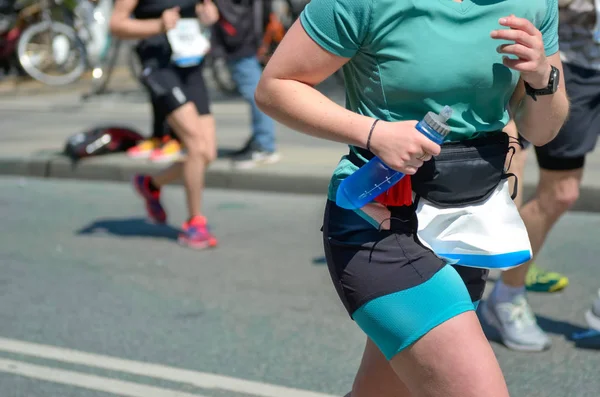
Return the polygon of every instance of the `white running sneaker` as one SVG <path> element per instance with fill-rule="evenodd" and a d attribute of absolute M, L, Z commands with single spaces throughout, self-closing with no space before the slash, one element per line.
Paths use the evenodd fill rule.
<path fill-rule="evenodd" d="M 549 337 L 538 325 L 534 314 L 526 299 L 525 294 L 519 294 L 510 302 L 502 302 L 498 303 L 494 302 L 492 297 L 482 303 L 481 311 L 484 318 L 488 323 L 498 331 L 504 344 L 510 349 L 520 351 L 537 352 L 546 350 L 551 347 L 551 342 Z"/>
<path fill-rule="evenodd" d="M 600 331 L 600 289 L 598 292 L 598 298 L 593 302 L 592 307 L 586 314 L 586 319 L 588 324 L 590 328 Z"/>

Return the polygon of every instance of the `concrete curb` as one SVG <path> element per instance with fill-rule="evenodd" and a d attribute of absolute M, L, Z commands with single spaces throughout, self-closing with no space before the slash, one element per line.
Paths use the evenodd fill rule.
<path fill-rule="evenodd" d="M 112 161 L 111 156 L 87 159 L 79 163 L 74 163 L 64 156 L 58 155 L 39 155 L 34 158 L 20 157 L 0 157 L 0 175 L 46 178 L 124 182 L 129 182 L 135 173 L 151 173 L 163 168 L 165 164 L 141 163 L 124 163 L 120 161 Z M 261 168 L 249 170 L 234 170 L 226 160 L 218 160 L 207 170 L 206 181 L 207 187 L 216 188 L 299 194 L 322 194 L 327 191 L 330 176 L 325 173 L 321 175 L 311 175 L 299 172 L 286 172 L 270 168 Z"/>
<path fill-rule="evenodd" d="M 135 173 L 147 173 L 159 170 L 165 164 L 139 163 L 125 163 L 117 156 L 106 156 L 87 159 L 79 163 L 73 163 L 66 157 L 55 154 L 49 154 L 32 157 L 0 157 L 0 175 L 46 178 L 107 181 L 118 182 L 129 182 Z M 237 170 L 232 168 L 226 160 L 218 160 L 207 170 L 206 181 L 207 187 L 214 188 L 298 194 L 325 194 L 330 178 L 329 172 L 314 173 L 288 170 L 284 171 L 268 167 L 249 170 Z M 580 197 L 572 211 L 600 212 L 600 186 L 583 185 L 581 189 Z M 524 182 L 525 197 L 530 197 L 535 190 L 537 181 L 529 175 Z"/>

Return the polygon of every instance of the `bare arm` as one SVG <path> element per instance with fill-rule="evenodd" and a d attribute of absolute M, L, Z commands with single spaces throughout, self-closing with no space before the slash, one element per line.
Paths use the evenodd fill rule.
<path fill-rule="evenodd" d="M 358 146 L 365 147 L 369 130 L 373 119 L 350 111 L 335 103 L 314 88 L 346 63 L 348 59 L 334 55 L 324 50 L 309 37 L 298 19 L 285 36 L 267 65 L 257 88 L 255 96 L 258 105 L 262 111 L 284 124 L 294 129 L 316 137 Z"/>
<path fill-rule="evenodd" d="M 511 115 L 514 119 L 519 132 L 529 141 L 536 146 L 541 146 L 551 141 L 558 133 L 568 114 L 568 100 L 565 87 L 562 64 L 559 52 L 546 56 L 546 46 L 557 39 L 555 30 L 558 22 L 556 16 L 539 28 L 552 35 L 545 39 L 543 33 L 529 20 L 512 15 L 500 18 L 499 24 L 505 28 L 492 31 L 491 38 L 509 41 L 509 44 L 503 44 L 498 47 L 498 52 L 518 58 L 503 57 L 503 65 L 520 72 L 521 78 L 513 95 L 510 102 Z M 560 78 L 558 91 L 552 95 L 538 96 L 536 101 L 525 95 L 525 89 L 524 82 L 528 82 L 533 88 L 544 88 L 548 83 L 552 65 L 560 71 Z M 550 43 L 544 41 L 549 39 Z"/>
<path fill-rule="evenodd" d="M 420 166 L 432 156 L 440 153 L 440 147 L 415 129 L 417 121 L 386 122 L 381 120 L 374 129 L 369 146 L 367 142 L 374 119 L 348 110 L 332 101 L 313 87 L 320 83 L 346 63 L 348 59 L 331 54 L 314 42 L 297 20 L 288 32 L 266 67 L 255 94 L 258 106 L 267 114 L 291 128 L 319 138 L 335 141 L 369 149 L 385 163 L 392 168 L 409 175 L 414 174 Z"/>
<path fill-rule="evenodd" d="M 130 17 L 138 3 L 138 0 L 116 0 L 110 22 L 110 27 L 111 33 L 120 38 L 125 39 L 141 39 L 157 35 L 165 32 L 166 30 L 161 18 L 142 20 L 141 21 Z"/>
<path fill-rule="evenodd" d="M 538 96 L 536 101 L 526 95 L 523 81 L 520 81 L 510 102 L 511 113 L 515 120 L 519 133 L 536 146 L 542 146 L 555 138 L 567 117 L 569 108 L 569 101 L 566 93 L 562 62 L 558 53 L 548 57 L 549 63 L 559 69 L 560 73 L 560 80 L 558 89 L 555 94 L 546 96 Z"/>

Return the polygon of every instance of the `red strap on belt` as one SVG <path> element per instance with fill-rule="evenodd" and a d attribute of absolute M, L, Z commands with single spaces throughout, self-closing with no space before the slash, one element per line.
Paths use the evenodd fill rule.
<path fill-rule="evenodd" d="M 412 189 L 411 180 L 410 176 L 404 176 L 401 180 L 389 189 L 384 193 L 375 198 L 375 201 L 381 204 L 388 206 L 408 206 L 412 205 Z"/>

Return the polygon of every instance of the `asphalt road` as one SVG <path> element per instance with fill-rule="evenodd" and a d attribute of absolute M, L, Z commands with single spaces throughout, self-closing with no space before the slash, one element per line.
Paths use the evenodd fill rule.
<path fill-rule="evenodd" d="M 252 397 L 313 397 L 343 394 L 348 391 L 362 351 L 364 336 L 347 317 L 332 288 L 322 257 L 319 229 L 324 198 L 229 191 L 207 191 L 205 209 L 221 244 L 218 249 L 199 253 L 176 245 L 177 226 L 184 220 L 183 191 L 175 187 L 165 192 L 171 227 L 146 224 L 141 204 L 127 185 L 68 181 L 0 178 L 0 214 L 0 396 L 5 397 L 107 397 L 113 395 L 140 397 Z M 544 326 L 552 335 L 554 349 L 540 354 L 513 353 L 493 342 L 513 395 L 523 397 L 597 397 L 600 389 L 600 350 L 577 347 L 569 340 L 571 333 L 584 329 L 583 315 L 600 283 L 599 270 L 598 215 L 582 213 L 566 216 L 554 231 L 540 260 L 541 265 L 569 273 L 571 285 L 563 294 L 530 296 Z"/>

